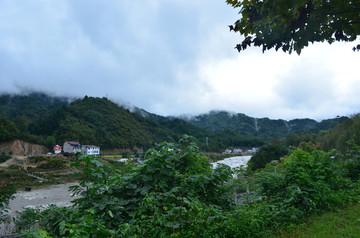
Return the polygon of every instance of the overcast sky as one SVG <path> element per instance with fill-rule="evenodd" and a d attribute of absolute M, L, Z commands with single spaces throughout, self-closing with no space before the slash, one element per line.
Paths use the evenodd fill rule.
<path fill-rule="evenodd" d="M 360 112 L 360 52 L 353 52 L 352 48 L 356 43 L 316 44 L 303 50 L 301 56 L 272 51 L 263 54 L 260 48 L 254 48 L 238 53 L 233 47 L 242 40 L 239 35 L 229 31 L 228 25 L 236 21 L 238 11 L 227 5 L 224 0 L 105 0 L 0 0 L 0 92 L 19 92 L 29 89 L 45 91 L 58 96 L 106 96 L 110 99 L 134 105 L 150 112 L 162 115 L 198 114 L 207 112 L 213 109 L 244 113 L 250 116 L 288 119 L 303 118 L 325 119 L 341 115 L 347 116 Z"/>

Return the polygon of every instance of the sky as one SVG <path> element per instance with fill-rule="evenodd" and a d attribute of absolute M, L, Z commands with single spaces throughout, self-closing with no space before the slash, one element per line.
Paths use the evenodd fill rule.
<path fill-rule="evenodd" d="M 353 52 L 352 48 L 356 43 L 318 43 L 305 48 L 300 56 L 272 50 L 263 53 L 259 47 L 249 48 L 239 54 L 233 47 L 242 40 L 240 35 L 230 31 L 228 26 L 238 20 L 238 10 L 226 4 L 225 0 L 149 0 L 145 1 L 133 0 L 25 0 L 0 0 L 0 93 L 19 93 L 30 90 L 41 91 L 58 96 L 85 97 L 83 96 L 106 97 L 117 102 L 138 107 L 150 112 L 165 116 L 194 115 L 214 110 L 225 110 L 255 117 L 268 117 L 274 119 L 312 118 L 319 120 L 341 116 L 349 116 L 360 112 L 360 73 L 360 52 Z"/>

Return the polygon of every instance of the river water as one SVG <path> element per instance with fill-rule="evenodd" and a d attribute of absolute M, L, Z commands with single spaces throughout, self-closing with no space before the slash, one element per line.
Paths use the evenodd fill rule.
<path fill-rule="evenodd" d="M 213 163 L 213 168 L 214 168 L 220 163 L 230 166 L 231 168 L 235 168 L 241 166 L 242 166 L 246 167 L 248 162 L 251 158 L 253 156 L 234 156 L 236 157 L 232 157 L 221 160 Z"/>

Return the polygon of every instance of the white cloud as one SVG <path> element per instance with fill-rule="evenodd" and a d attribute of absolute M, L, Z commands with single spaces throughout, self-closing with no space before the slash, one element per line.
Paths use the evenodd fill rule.
<path fill-rule="evenodd" d="M 190 110 L 204 111 L 216 108 L 246 113 L 253 116 L 291 119 L 295 117 L 306 117 L 322 119 L 339 115 L 346 115 L 357 112 L 360 105 L 357 100 L 360 90 L 360 76 L 356 73 L 357 67 L 357 62 L 360 62 L 360 55 L 351 51 L 351 44 L 335 44 L 331 45 L 321 44 L 316 44 L 304 50 L 302 56 L 292 55 L 272 51 L 262 54 L 260 49 L 252 49 L 230 56 L 225 54 L 220 57 L 210 57 L 205 53 L 198 60 L 198 66 L 196 70 L 187 75 L 183 72 L 182 79 L 189 78 L 195 81 L 194 85 L 187 83 L 191 90 L 183 92 L 187 100 L 182 101 Z M 211 38 L 208 42 L 208 50 L 215 46 Z"/>
<path fill-rule="evenodd" d="M 46 90 L 59 94 L 103 96 L 107 95 L 111 98 L 120 98 L 152 112 L 167 115 L 204 112 L 214 109 L 224 109 L 261 117 L 284 118 L 305 117 L 324 118 L 358 112 L 360 105 L 356 97 L 360 92 L 360 77 L 357 71 L 360 60 L 360 53 L 351 51 L 352 44 L 316 44 L 306 48 L 300 56 L 271 51 L 262 54 L 260 48 L 251 48 L 239 53 L 233 48 L 240 40 L 240 36 L 230 32 L 227 26 L 237 19 L 237 12 L 225 3 L 214 0 L 191 1 L 187 0 L 115 1 L 54 1 L 40 0 L 18 1 L 5 0 L 0 2 L 0 77 L 1 89 L 14 92 L 18 87 Z"/>

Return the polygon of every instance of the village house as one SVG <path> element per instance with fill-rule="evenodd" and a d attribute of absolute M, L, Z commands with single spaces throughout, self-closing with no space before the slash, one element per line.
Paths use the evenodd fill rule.
<path fill-rule="evenodd" d="M 99 146 L 91 145 L 82 145 L 81 148 L 81 153 L 85 155 L 99 155 L 100 153 L 100 148 Z"/>
<path fill-rule="evenodd" d="M 54 154 L 60 154 L 62 151 L 62 147 L 58 145 L 55 145 L 53 148 Z"/>
<path fill-rule="evenodd" d="M 81 146 L 79 142 L 76 142 L 66 141 L 63 146 L 63 149 L 64 153 L 72 153 L 76 154 L 77 152 L 81 152 Z"/>

